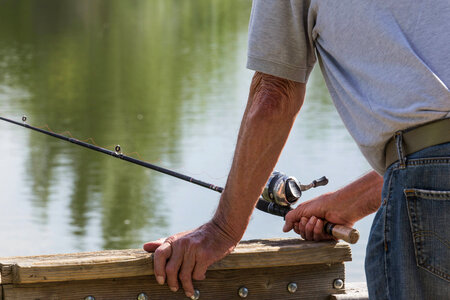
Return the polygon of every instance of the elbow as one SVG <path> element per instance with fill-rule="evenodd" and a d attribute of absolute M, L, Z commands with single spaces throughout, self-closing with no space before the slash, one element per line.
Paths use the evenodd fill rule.
<path fill-rule="evenodd" d="M 258 72 L 256 72 L 253 78 L 251 88 L 251 104 L 249 112 L 251 118 L 262 119 L 266 121 L 288 120 L 295 119 L 303 103 L 305 92 L 305 84 L 296 82 L 265 74 Z"/>

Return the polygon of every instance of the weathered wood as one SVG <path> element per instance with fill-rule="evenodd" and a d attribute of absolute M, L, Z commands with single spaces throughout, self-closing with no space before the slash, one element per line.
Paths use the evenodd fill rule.
<path fill-rule="evenodd" d="M 333 300 L 368 300 L 369 298 L 368 293 L 367 286 L 365 282 L 358 282 L 354 283 L 347 283 L 345 289 L 345 293 L 343 294 L 335 294 L 331 295 L 330 299 Z"/>
<path fill-rule="evenodd" d="M 244 286 L 248 288 L 249 292 L 247 299 L 281 299 L 285 300 L 294 299 L 328 299 L 331 294 L 342 292 L 333 288 L 333 281 L 337 278 L 345 279 L 344 266 L 342 262 L 337 264 L 330 264 L 297 266 L 270 268 L 263 268 L 240 270 L 222 270 L 208 271 L 206 280 L 193 283 L 195 288 L 199 290 L 201 295 L 200 299 L 241 299 L 238 295 L 238 289 Z M 161 286 L 156 283 L 154 276 L 141 276 L 130 278 L 106 279 L 87 281 L 60 282 L 10 285 L 5 285 L 5 300 L 63 299 L 68 300 L 83 299 L 87 296 L 93 296 L 96 300 L 135 299 L 139 293 L 145 292 L 150 299 L 187 299 L 181 289 L 176 293 L 171 292 L 166 285 Z M 295 282 L 298 286 L 297 292 L 292 294 L 287 291 L 287 285 L 291 282 Z"/>
<path fill-rule="evenodd" d="M 2 265 L 0 261 L 0 284 L 5 283 L 11 283 L 12 277 L 12 269 L 13 269 L 12 265 L 6 264 L 8 265 Z"/>
<path fill-rule="evenodd" d="M 113 250 L 97 252 L 71 254 L 24 257 L 0 258 L 1 276 L 1 284 L 15 283 L 14 284 L 98 279 L 131 277 L 153 275 L 153 255 L 140 250 Z M 351 260 L 351 250 L 347 243 L 330 241 L 318 242 L 310 242 L 298 239 L 272 239 L 270 240 L 257 240 L 241 242 L 232 253 L 220 261 L 212 265 L 208 270 L 219 270 L 276 267 L 284 266 L 339 263 Z"/>

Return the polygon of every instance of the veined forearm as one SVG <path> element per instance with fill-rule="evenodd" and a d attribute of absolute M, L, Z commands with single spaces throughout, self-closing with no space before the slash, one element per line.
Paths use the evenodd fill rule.
<path fill-rule="evenodd" d="M 379 208 L 381 199 L 381 193 L 383 182 L 383 178 L 379 174 L 374 171 L 373 170 L 350 184 L 336 191 L 336 205 L 339 205 L 340 202 L 344 202 L 349 211 L 357 212 L 361 214 L 361 218 L 374 212 Z M 349 200 L 355 200 L 350 202 Z"/>
<path fill-rule="evenodd" d="M 225 189 L 223 193 L 216 213 L 213 219 L 225 232 L 236 240 L 240 240 L 248 223 L 255 204 L 262 192 L 263 188 L 271 173 L 287 140 L 290 131 L 303 102 L 305 91 L 305 85 L 256 72 L 253 79 L 248 102 L 241 125 L 232 166 Z"/>

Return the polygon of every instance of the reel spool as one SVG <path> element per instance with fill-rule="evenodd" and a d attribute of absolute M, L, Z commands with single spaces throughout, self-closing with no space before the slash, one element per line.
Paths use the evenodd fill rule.
<path fill-rule="evenodd" d="M 328 179 L 325 177 L 315 180 L 311 183 L 307 185 L 302 185 L 295 177 L 289 176 L 281 172 L 275 171 L 271 174 L 262 194 L 262 198 L 267 201 L 281 206 L 288 207 L 298 201 L 302 195 L 302 191 L 305 191 L 319 186 L 323 186 L 328 183 Z"/>
<path fill-rule="evenodd" d="M 276 171 L 270 176 L 262 194 L 263 199 L 269 202 L 272 202 L 282 206 L 289 206 L 293 204 L 298 201 L 302 194 L 301 186 L 298 180 L 292 176 L 288 176 L 280 172 Z"/>

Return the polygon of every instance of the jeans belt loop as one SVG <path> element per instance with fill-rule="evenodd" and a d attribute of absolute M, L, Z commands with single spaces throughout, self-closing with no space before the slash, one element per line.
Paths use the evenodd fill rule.
<path fill-rule="evenodd" d="M 403 132 L 401 131 L 397 131 L 395 134 L 395 138 L 397 153 L 399 160 L 399 165 L 400 169 L 402 169 L 406 168 L 406 158 L 404 153 L 403 140 Z"/>

